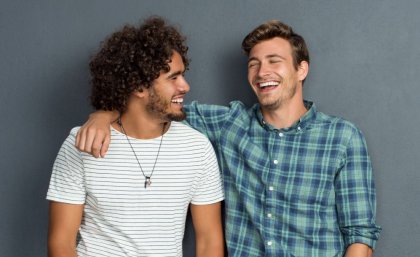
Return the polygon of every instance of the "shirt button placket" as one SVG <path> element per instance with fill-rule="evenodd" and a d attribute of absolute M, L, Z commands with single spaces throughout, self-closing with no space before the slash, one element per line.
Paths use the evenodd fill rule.
<path fill-rule="evenodd" d="M 275 209 L 273 203 L 275 197 L 274 190 L 274 186 L 272 185 L 268 187 L 268 196 L 271 200 L 269 205 L 267 207 L 265 216 L 266 222 L 265 222 L 268 226 L 266 230 L 268 233 L 267 241 L 266 242 L 266 250 L 268 255 L 266 256 L 273 256 L 274 251 L 274 241 L 273 241 L 275 233 L 275 221 L 272 214 L 274 209 Z M 275 160 L 272 160 L 273 170 L 277 170 L 278 168 L 279 161 L 277 159 L 273 159 Z"/>
<path fill-rule="evenodd" d="M 265 237 L 265 242 L 266 256 L 275 256 L 276 249 L 275 244 L 276 234 L 277 232 L 275 228 L 275 215 L 272 215 L 275 213 L 276 209 L 275 197 L 276 195 L 274 191 L 275 187 L 274 184 L 269 184 L 266 190 L 267 195 L 266 200 L 267 200 L 264 212 L 264 217 L 262 217 L 264 221 L 265 227 L 264 231 Z M 276 157 L 278 153 L 277 145 L 279 137 L 283 137 L 284 133 L 277 130 L 272 141 L 274 144 L 273 148 L 269 147 L 272 152 L 272 157 L 274 157 L 271 161 L 270 170 L 278 172 L 279 168 L 279 164 L 280 162 Z M 268 181 L 272 182 L 274 177 Z M 273 176 L 273 174 L 270 175 Z"/>

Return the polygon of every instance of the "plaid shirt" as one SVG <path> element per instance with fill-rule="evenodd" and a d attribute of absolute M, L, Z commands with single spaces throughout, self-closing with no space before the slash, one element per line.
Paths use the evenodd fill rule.
<path fill-rule="evenodd" d="M 230 257 L 263 256 L 275 256 L 300 257 L 320 256 L 324 257 L 344 255 L 346 247 L 350 244 L 357 242 L 366 244 L 374 248 L 380 232 L 380 227 L 375 225 L 376 199 L 371 165 L 363 135 L 353 124 L 340 118 L 329 116 L 317 111 L 315 105 L 310 102 L 304 102 L 308 110 L 295 125 L 285 129 L 277 129 L 264 122 L 258 103 L 249 109 L 239 102 L 232 102 L 229 107 L 210 105 L 202 105 L 195 102 L 185 107 L 187 114 L 187 122 L 193 127 L 208 136 L 216 151 L 223 176 L 225 191 L 225 204 L 226 240 Z"/>

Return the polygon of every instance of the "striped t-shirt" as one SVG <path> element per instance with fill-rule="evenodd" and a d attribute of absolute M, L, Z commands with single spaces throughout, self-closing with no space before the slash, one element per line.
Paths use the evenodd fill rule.
<path fill-rule="evenodd" d="M 182 244 L 187 210 L 190 203 L 197 205 L 211 204 L 223 200 L 223 192 L 220 174 L 213 148 L 206 137 L 193 129 L 179 122 L 171 122 L 170 128 L 164 135 L 159 155 L 151 180 L 151 187 L 144 188 L 145 179 L 124 134 L 112 128 L 110 146 L 106 157 L 97 159 L 86 153 L 82 153 L 75 148 L 75 138 L 78 128 L 74 128 L 63 144 L 54 163 L 47 199 L 53 201 L 74 204 L 85 204 L 79 235 L 80 240 L 77 247 L 78 256 L 113 256 L 182 256 Z M 129 137 L 146 177 L 150 175 L 155 161 L 161 138 L 142 140 Z"/>

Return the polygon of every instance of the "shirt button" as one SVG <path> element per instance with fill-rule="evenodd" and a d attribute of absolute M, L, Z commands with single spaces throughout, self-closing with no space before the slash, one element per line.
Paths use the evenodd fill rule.
<path fill-rule="evenodd" d="M 270 214 L 269 212 L 267 215 L 268 218 L 271 218 L 272 216 L 271 212 Z"/>
<path fill-rule="evenodd" d="M 267 244 L 269 246 L 273 245 L 272 244 L 272 241 L 268 241 Z"/>
<path fill-rule="evenodd" d="M 285 136 L 284 135 L 281 131 L 278 135 L 281 137 Z"/>
<path fill-rule="evenodd" d="M 297 130 L 300 131 L 301 129 L 300 125 L 298 128 L 297 126 Z"/>
<path fill-rule="evenodd" d="M 274 164 L 278 164 L 278 160 L 274 160 L 273 162 Z"/>
<path fill-rule="evenodd" d="M 269 186 L 269 191 L 273 191 L 274 189 L 274 187 L 273 186 Z"/>

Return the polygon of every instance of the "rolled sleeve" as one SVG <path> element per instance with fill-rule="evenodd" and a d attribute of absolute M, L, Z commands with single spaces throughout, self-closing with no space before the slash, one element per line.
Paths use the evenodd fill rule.
<path fill-rule="evenodd" d="M 344 241 L 346 247 L 354 243 L 362 243 L 367 245 L 374 249 L 380 233 L 381 228 L 375 224 L 376 208 L 376 195 L 371 163 L 369 157 L 365 140 L 360 130 L 355 129 L 349 139 L 340 170 L 335 181 L 336 193 L 336 203 L 340 229 L 343 235 Z"/>

